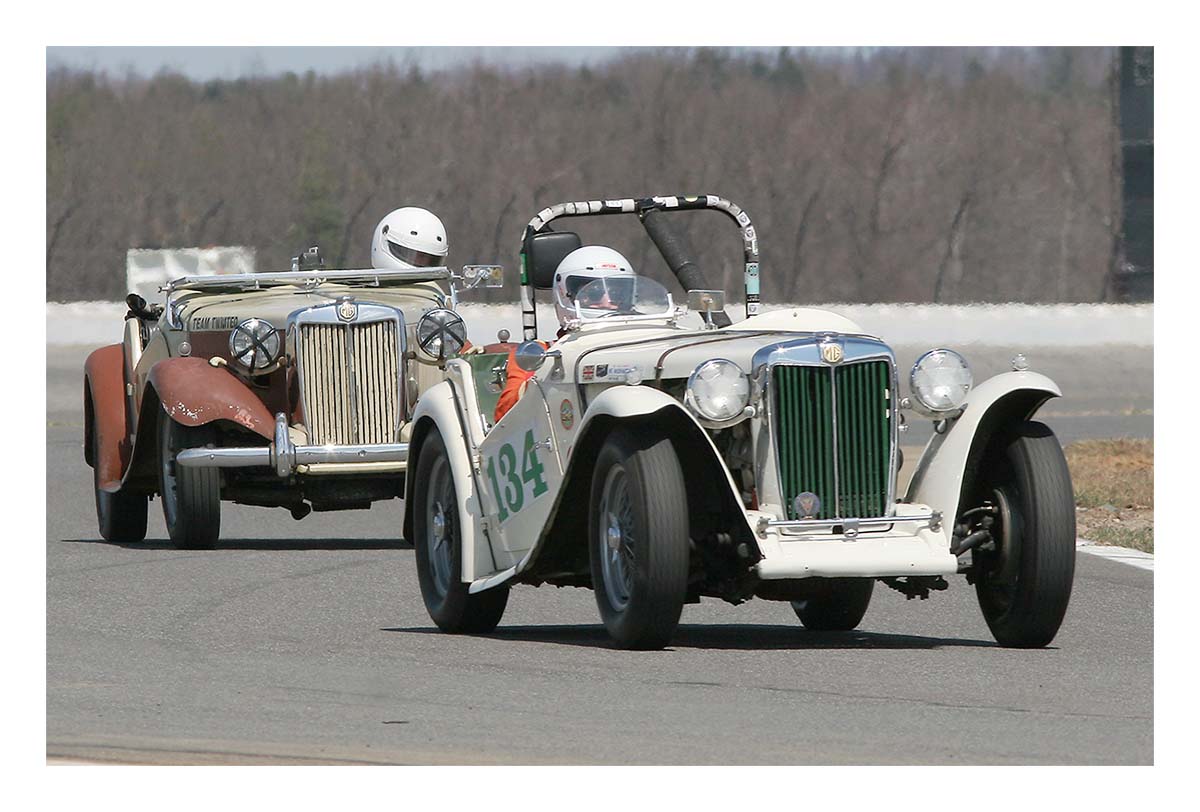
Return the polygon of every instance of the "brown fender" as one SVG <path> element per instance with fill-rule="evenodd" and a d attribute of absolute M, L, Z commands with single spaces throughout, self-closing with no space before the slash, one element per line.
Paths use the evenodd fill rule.
<path fill-rule="evenodd" d="M 149 374 L 149 383 L 155 391 L 164 411 L 175 421 L 185 426 L 199 426 L 223 419 L 248 429 L 269 440 L 273 439 L 274 419 L 259 397 L 244 382 L 224 368 L 213 367 L 207 360 L 197 357 L 166 358 L 153 366 Z"/>
<path fill-rule="evenodd" d="M 84 445 L 85 462 L 97 469 L 99 482 L 104 490 L 114 490 L 118 488 L 131 455 L 131 449 L 127 428 L 123 348 L 121 344 L 113 344 L 94 350 L 85 361 L 84 408 L 85 412 Z M 93 453 L 93 431 L 98 434 L 96 446 L 99 455 Z"/>

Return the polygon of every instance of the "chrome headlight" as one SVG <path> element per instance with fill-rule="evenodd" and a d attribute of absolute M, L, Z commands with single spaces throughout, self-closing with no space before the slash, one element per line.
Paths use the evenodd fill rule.
<path fill-rule="evenodd" d="M 271 323 L 263 319 L 251 318 L 241 322 L 230 332 L 229 347 L 231 356 L 252 372 L 260 372 L 272 366 L 280 356 L 281 344 L 279 334 Z"/>
<path fill-rule="evenodd" d="M 921 356 L 914 365 L 910 377 L 910 387 L 915 408 L 928 416 L 939 418 L 948 417 L 961 407 L 973 383 L 972 374 L 965 359 L 956 352 L 948 349 L 934 349 Z"/>
<path fill-rule="evenodd" d="M 713 423 L 727 423 L 741 417 L 749 402 L 750 394 L 750 380 L 737 364 L 725 359 L 713 359 L 700 364 L 689 377 L 684 402 L 698 417 Z"/>
<path fill-rule="evenodd" d="M 418 346 L 430 356 L 442 360 L 458 354 L 466 344 L 466 326 L 461 317 L 453 311 L 439 308 L 426 312 L 417 323 L 416 334 Z"/>

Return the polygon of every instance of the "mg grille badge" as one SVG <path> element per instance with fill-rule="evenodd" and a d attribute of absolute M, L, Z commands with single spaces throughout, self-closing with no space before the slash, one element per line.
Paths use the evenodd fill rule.
<path fill-rule="evenodd" d="M 815 516 L 820 512 L 821 506 L 820 498 L 814 493 L 810 492 L 802 492 L 794 498 L 793 505 L 794 511 L 796 515 L 803 519 L 811 518 Z"/>
<path fill-rule="evenodd" d="M 348 299 L 340 301 L 337 307 L 337 314 L 340 319 L 347 322 L 353 321 L 357 317 L 358 307 L 354 302 Z"/>
<path fill-rule="evenodd" d="M 844 357 L 844 353 L 841 344 L 831 343 L 824 343 L 820 345 L 822 359 L 828 364 L 832 365 L 840 363 Z"/>

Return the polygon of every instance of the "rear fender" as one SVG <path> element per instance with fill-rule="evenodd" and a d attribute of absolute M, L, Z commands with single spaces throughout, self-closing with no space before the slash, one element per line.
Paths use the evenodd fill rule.
<path fill-rule="evenodd" d="M 694 539 L 704 538 L 711 529 L 729 530 L 754 551 L 752 558 L 758 558 L 758 549 L 737 487 L 707 432 L 676 399 L 656 389 L 638 386 L 620 386 L 607 389 L 592 401 L 584 415 L 559 495 L 536 547 L 529 553 L 531 580 L 537 581 L 537 573 L 577 572 L 581 583 L 590 583 L 587 546 L 588 518 L 592 474 L 599 451 L 612 430 L 623 427 L 660 433 L 671 439 L 684 473 L 689 505 L 690 533 Z"/>
<path fill-rule="evenodd" d="M 440 434 L 445 446 L 454 480 L 459 512 L 463 547 L 461 580 L 471 582 L 498 570 L 491 547 L 480 525 L 484 515 L 479 501 L 476 474 L 473 463 L 473 449 L 468 443 L 459 396 L 450 380 L 435 385 L 421 394 L 411 421 L 413 428 L 409 443 L 408 472 L 415 473 L 418 469 L 421 454 L 425 453 L 426 442 L 435 429 Z M 413 545 L 422 543 L 413 536 L 413 519 L 415 476 L 406 476 L 405 488 L 403 534 Z"/>
<path fill-rule="evenodd" d="M 944 518 L 942 529 L 949 543 L 955 521 L 963 508 L 962 501 L 973 482 L 991 438 L 1015 424 L 1029 419 L 1050 398 L 1061 396 L 1061 390 L 1051 379 L 1036 372 L 1006 372 L 988 379 L 969 392 L 961 417 L 949 422 L 945 432 L 933 436 L 920 457 L 907 491 L 906 501 L 927 505 L 941 512 Z"/>
<path fill-rule="evenodd" d="M 97 470 L 101 488 L 112 491 L 119 489 L 121 480 L 131 458 L 131 447 L 127 426 L 124 368 L 124 352 L 121 344 L 113 344 L 95 350 L 86 359 L 84 367 L 84 409 L 85 415 L 84 438 L 84 460 Z M 93 451 L 94 440 L 97 453 Z"/>

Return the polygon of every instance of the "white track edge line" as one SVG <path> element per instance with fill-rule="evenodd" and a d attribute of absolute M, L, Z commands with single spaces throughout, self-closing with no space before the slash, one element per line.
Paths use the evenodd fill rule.
<path fill-rule="evenodd" d="M 1123 547 L 1102 545 L 1083 539 L 1077 539 L 1077 550 L 1142 569 L 1154 571 L 1154 555 L 1137 550 Z"/>

